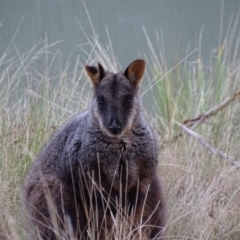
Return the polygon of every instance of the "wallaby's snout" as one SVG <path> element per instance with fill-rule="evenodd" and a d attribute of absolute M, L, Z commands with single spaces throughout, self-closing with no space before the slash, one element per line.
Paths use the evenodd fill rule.
<path fill-rule="evenodd" d="M 114 135 L 119 135 L 121 132 L 121 127 L 119 123 L 119 120 L 116 118 L 112 118 L 110 122 L 109 129 L 110 132 Z"/>

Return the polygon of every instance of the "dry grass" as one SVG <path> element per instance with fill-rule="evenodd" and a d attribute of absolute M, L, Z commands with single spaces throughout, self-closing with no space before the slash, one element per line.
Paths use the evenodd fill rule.
<path fill-rule="evenodd" d="M 168 219 L 165 239 L 198 239 L 202 240 L 223 239 L 238 240 L 240 236 L 240 169 L 221 159 L 211 153 L 190 136 L 184 135 L 175 141 L 170 141 L 182 130 L 173 124 L 175 120 L 180 121 L 196 116 L 222 101 L 239 89 L 240 78 L 239 74 L 240 66 L 239 60 L 235 58 L 235 54 L 229 53 L 226 40 L 225 52 L 220 48 L 213 61 L 208 66 L 204 66 L 199 58 L 195 63 L 182 62 L 175 67 L 169 70 L 161 58 L 153 60 L 148 59 L 148 71 L 145 78 L 151 81 L 143 89 L 143 95 L 148 94 L 148 100 L 145 104 L 151 124 L 160 138 L 164 140 L 159 159 L 159 172 L 164 184 L 168 214 Z M 16 49 L 9 55 L 8 51 L 0 60 L 0 153 L 0 239 L 25 239 L 25 222 L 21 207 L 21 199 L 20 190 L 23 179 L 34 157 L 57 127 L 72 114 L 82 111 L 86 106 L 90 95 L 89 85 L 78 61 L 76 67 L 70 72 L 68 62 L 65 68 L 59 68 L 53 74 L 51 70 L 52 61 L 56 57 L 49 52 L 51 48 L 44 40 L 24 55 L 20 55 Z M 202 135 L 213 147 L 222 151 L 229 155 L 239 159 L 240 153 L 239 143 L 240 137 L 240 107 L 237 101 L 219 113 L 200 125 L 195 131 Z M 116 60 L 111 53 L 111 49 L 104 48 L 97 42 L 88 41 L 93 50 L 91 54 L 86 53 L 86 58 L 90 61 L 99 61 L 108 69 L 113 70 L 117 68 Z M 115 238 L 119 239 L 126 226 L 116 224 Z M 35 67 L 44 59 L 49 59 L 39 68 Z"/>

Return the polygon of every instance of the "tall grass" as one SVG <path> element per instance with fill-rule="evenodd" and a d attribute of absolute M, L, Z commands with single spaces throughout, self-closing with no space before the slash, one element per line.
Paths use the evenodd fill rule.
<path fill-rule="evenodd" d="M 150 101 L 144 103 L 148 118 L 159 139 L 159 145 L 164 140 L 164 145 L 160 147 L 159 170 L 164 185 L 167 205 L 167 220 L 166 239 L 240 239 L 240 178 L 239 169 L 209 152 L 192 137 L 184 135 L 176 140 L 170 141 L 182 130 L 174 124 L 174 120 L 181 121 L 194 117 L 216 105 L 236 91 L 240 89 L 240 62 L 236 56 L 239 51 L 238 40 L 234 52 L 230 51 L 229 40 L 226 38 L 207 64 L 203 64 L 199 50 L 194 51 L 199 54 L 195 62 L 181 61 L 175 66 L 169 66 L 164 60 L 163 53 L 158 57 L 154 51 L 151 56 L 145 57 L 147 61 L 147 70 L 145 83 L 142 89 L 143 100 L 147 94 Z M 91 91 L 78 58 L 72 71 L 69 62 L 62 68 L 58 63 L 54 72 L 51 67 L 58 61 L 56 55 L 51 53 L 51 46 L 45 39 L 24 54 L 19 54 L 17 49 L 8 50 L 0 59 L 0 140 L 0 239 L 25 239 L 25 222 L 21 207 L 21 184 L 34 157 L 57 127 L 63 123 L 69 116 L 86 108 Z M 211 146 L 239 160 L 240 154 L 239 142 L 240 138 L 240 109 L 239 102 L 234 102 L 222 111 L 203 123 L 195 130 L 202 135 Z M 118 67 L 117 61 L 114 57 L 111 47 L 104 47 L 96 41 L 87 40 L 92 49 L 92 53 L 83 52 L 88 62 L 100 61 L 107 69 L 115 71 Z"/>
<path fill-rule="evenodd" d="M 239 199 L 240 195 L 239 168 L 230 164 L 227 160 L 220 159 L 209 151 L 191 136 L 174 137 L 183 131 L 175 125 L 175 121 L 183 122 L 185 120 L 194 118 L 216 106 L 224 100 L 240 90 L 240 68 L 239 53 L 239 37 L 237 38 L 236 45 L 232 47 L 233 37 L 236 30 L 234 27 L 212 54 L 210 61 L 204 64 L 198 48 L 188 55 L 197 54 L 196 61 L 180 61 L 174 66 L 169 68 L 164 57 L 164 50 L 158 58 L 154 51 L 148 60 L 149 70 L 148 74 L 153 81 L 142 94 L 153 92 L 152 104 L 155 111 L 152 122 L 157 132 L 161 133 L 164 143 L 160 157 L 160 172 L 165 182 L 169 215 L 168 230 L 168 238 L 179 239 L 240 239 L 240 208 Z M 240 139 L 239 129 L 240 125 L 240 110 L 239 101 L 236 101 L 201 124 L 195 131 L 203 136 L 213 149 L 217 149 L 238 160 L 240 155 L 239 143 Z"/>

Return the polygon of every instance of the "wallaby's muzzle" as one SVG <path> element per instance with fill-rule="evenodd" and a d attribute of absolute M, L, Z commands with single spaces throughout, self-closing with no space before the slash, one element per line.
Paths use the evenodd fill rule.
<path fill-rule="evenodd" d="M 115 118 L 110 122 L 109 129 L 109 130 L 112 134 L 117 135 L 121 133 L 121 127 L 118 120 Z"/>

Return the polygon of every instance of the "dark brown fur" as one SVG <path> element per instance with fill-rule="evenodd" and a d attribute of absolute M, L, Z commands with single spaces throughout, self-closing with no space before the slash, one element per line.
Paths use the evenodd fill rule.
<path fill-rule="evenodd" d="M 29 239 L 36 239 L 36 234 L 41 239 L 57 239 L 61 237 L 65 239 L 89 239 L 93 238 L 102 239 L 111 239 L 106 235 L 114 231 L 114 222 L 119 216 L 134 236 L 137 231 L 132 230 L 141 227 L 142 235 L 147 239 L 160 239 L 162 231 L 165 225 L 164 206 L 161 186 L 157 171 L 158 154 L 156 140 L 148 125 L 142 115 L 140 100 L 138 94 L 139 84 L 144 72 L 145 64 L 143 60 L 136 60 L 122 73 L 115 74 L 108 72 L 99 64 L 98 68 L 91 66 L 86 66 L 86 71 L 93 84 L 93 97 L 89 109 L 82 114 L 74 116 L 69 120 L 55 133 L 36 158 L 24 182 L 23 191 L 24 204 L 29 220 Z"/>

